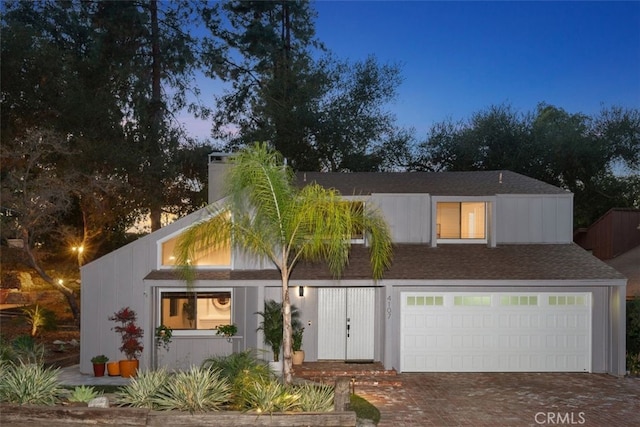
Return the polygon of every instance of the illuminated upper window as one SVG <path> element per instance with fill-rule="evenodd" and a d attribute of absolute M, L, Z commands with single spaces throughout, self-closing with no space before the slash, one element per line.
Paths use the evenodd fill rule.
<path fill-rule="evenodd" d="M 215 267 L 227 267 L 231 265 L 231 249 L 228 244 L 223 247 L 212 248 L 200 251 L 194 260 L 190 260 L 190 265 L 202 267 L 208 266 Z M 176 246 L 179 236 L 174 237 L 161 243 L 161 266 L 174 266 L 176 259 Z"/>
<path fill-rule="evenodd" d="M 486 202 L 437 202 L 437 239 L 466 240 L 477 240 L 486 241 Z"/>

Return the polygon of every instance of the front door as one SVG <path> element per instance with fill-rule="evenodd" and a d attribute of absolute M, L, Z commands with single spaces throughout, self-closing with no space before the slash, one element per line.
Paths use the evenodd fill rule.
<path fill-rule="evenodd" d="M 318 329 L 318 360 L 372 361 L 374 357 L 374 336 L 375 292 L 374 288 L 318 288 Z"/>

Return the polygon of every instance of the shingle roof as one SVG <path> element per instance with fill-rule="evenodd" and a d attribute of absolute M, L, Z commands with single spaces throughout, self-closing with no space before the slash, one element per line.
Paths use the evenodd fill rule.
<path fill-rule="evenodd" d="M 401 244 L 394 247 L 394 258 L 392 266 L 384 275 L 384 280 L 562 280 L 624 280 L 624 276 L 575 244 L 560 244 L 502 245 L 495 248 L 489 248 L 484 245 L 444 245 L 434 248 L 424 245 Z M 279 280 L 279 273 L 275 270 L 210 270 L 197 272 L 198 280 Z M 349 264 L 341 276 L 343 280 L 365 280 L 371 278 L 368 254 L 368 249 L 361 246 L 353 246 Z M 293 272 L 290 280 L 328 280 L 334 278 L 324 264 L 300 263 Z M 179 278 L 174 270 L 152 271 L 146 278 L 152 280 L 174 280 Z"/>
<path fill-rule="evenodd" d="M 369 195 L 373 193 L 427 193 L 439 196 L 483 196 L 501 194 L 566 194 L 565 190 L 538 180 L 510 171 L 504 171 L 440 172 L 366 172 L 344 173 L 302 172 L 297 173 L 297 184 L 301 186 L 312 182 L 316 182 L 326 188 L 336 188 L 343 196 L 358 195 Z"/>

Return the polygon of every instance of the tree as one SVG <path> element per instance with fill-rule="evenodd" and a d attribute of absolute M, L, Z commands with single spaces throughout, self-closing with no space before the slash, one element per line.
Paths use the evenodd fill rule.
<path fill-rule="evenodd" d="M 189 284 L 193 279 L 194 270 L 188 266 L 187 260 L 192 259 L 200 251 L 230 243 L 255 255 L 270 260 L 280 273 L 282 287 L 284 376 L 285 382 L 292 383 L 292 340 L 291 306 L 289 294 L 289 278 L 297 263 L 303 260 L 324 261 L 335 275 L 339 275 L 348 261 L 350 242 L 353 230 L 365 230 L 370 249 L 373 278 L 380 278 L 391 261 L 391 241 L 388 228 L 381 214 L 367 204 L 365 210 L 358 213 L 334 190 L 325 189 L 317 184 L 310 184 L 300 189 L 295 187 L 292 169 L 284 164 L 281 154 L 269 148 L 266 143 L 258 143 L 241 151 L 234 157 L 226 179 L 229 201 L 224 207 L 212 210 L 211 216 L 193 224 L 181 237 L 178 244 L 178 265 L 182 265 Z"/>
<path fill-rule="evenodd" d="M 231 90 L 216 99 L 216 112 L 213 118 L 213 136 L 229 141 L 231 150 L 255 140 L 270 141 L 288 160 L 295 169 L 317 170 L 318 163 L 308 129 L 313 126 L 315 118 L 312 113 L 323 88 L 325 76 L 316 69 L 311 56 L 310 47 L 319 45 L 314 38 L 315 32 L 312 20 L 314 13 L 308 1 L 232 1 L 223 2 L 222 11 L 228 23 L 228 28 L 219 27 L 216 22 L 218 9 L 205 8 L 203 15 L 212 36 L 207 40 L 209 48 L 203 59 L 209 67 L 207 74 L 211 77 L 218 77 L 231 84 Z M 227 47 L 221 54 L 218 41 Z"/>
<path fill-rule="evenodd" d="M 2 209 L 11 214 L 3 217 L 3 234 L 12 233 L 23 241 L 22 251 L 26 257 L 26 263 L 38 273 L 40 277 L 64 295 L 69 305 L 75 321 L 79 321 L 80 309 L 73 291 L 66 286 L 61 279 L 55 279 L 48 274 L 42 264 L 42 253 L 61 249 L 53 243 L 60 225 L 62 216 L 70 209 L 72 201 L 68 183 L 75 180 L 65 169 L 56 166 L 60 157 L 73 155 L 66 145 L 64 137 L 52 131 L 33 129 L 27 132 L 23 138 L 16 138 L 9 147 L 4 144 L 1 157 L 3 166 L 2 181 Z"/>
<path fill-rule="evenodd" d="M 372 56 L 357 62 L 340 61 L 327 54 L 321 43 L 315 39 L 314 12 L 309 1 L 228 1 L 221 8 L 231 28 L 220 27 L 215 19 L 219 16 L 208 8 L 203 14 L 205 22 L 211 22 L 210 53 L 205 53 L 204 62 L 209 66 L 208 75 L 230 83 L 230 89 L 216 100 L 216 112 L 213 117 L 213 136 L 227 141 L 230 152 L 255 140 L 271 142 L 295 170 L 372 171 L 381 169 L 385 161 L 380 155 L 386 144 L 396 144 L 403 139 L 395 126 L 395 116 L 383 108 L 394 99 L 401 80 L 399 66 L 390 64 L 382 65 Z M 229 48 L 220 49 L 221 44 Z"/>
<path fill-rule="evenodd" d="M 451 120 L 434 124 L 427 139 L 419 146 L 420 158 L 418 169 L 423 170 L 488 170 L 505 169 L 523 172 L 529 170 L 532 151 L 530 133 L 530 126 L 528 116 L 521 116 L 508 105 L 492 106 L 487 109 L 473 114 L 467 122 L 453 123 Z"/>
<path fill-rule="evenodd" d="M 369 56 L 366 60 L 353 63 L 341 62 L 332 63 L 327 61 L 323 71 L 329 78 L 328 84 L 322 91 L 322 95 L 319 101 L 317 125 L 312 129 L 314 146 L 318 153 L 321 169 L 328 171 L 378 171 L 384 161 L 383 154 L 385 143 L 396 144 L 403 139 L 402 132 L 395 129 L 395 116 L 382 108 L 395 98 L 398 87 L 402 80 L 400 76 L 400 67 L 396 65 L 380 65 L 374 56 Z"/>
<path fill-rule="evenodd" d="M 534 113 L 518 114 L 508 106 L 493 106 L 475 114 L 466 122 L 454 123 L 447 121 L 434 124 L 427 139 L 418 148 L 417 162 L 411 168 L 419 170 L 491 170 L 508 169 L 569 190 L 574 194 L 574 226 L 579 227 L 588 226 L 611 207 L 632 207 L 640 196 L 634 176 L 640 162 L 640 111 L 633 109 L 626 110 L 619 108 L 604 109 L 598 116 L 592 117 L 582 114 L 573 114 L 554 106 L 540 103 Z"/>

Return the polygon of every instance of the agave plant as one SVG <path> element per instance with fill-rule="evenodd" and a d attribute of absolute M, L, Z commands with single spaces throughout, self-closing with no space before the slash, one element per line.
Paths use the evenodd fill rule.
<path fill-rule="evenodd" d="M 212 369 L 206 369 L 194 366 L 189 371 L 176 373 L 152 398 L 155 408 L 159 410 L 175 410 L 195 412 L 217 411 L 230 401 L 231 393 L 231 387 L 227 379 L 220 375 L 219 371 Z"/>
<path fill-rule="evenodd" d="M 170 376 L 164 368 L 153 371 L 145 370 L 139 372 L 137 376 L 132 378 L 129 384 L 116 393 L 116 403 L 120 406 L 130 406 L 140 408 L 145 408 L 154 409 L 154 398 L 159 391 L 169 380 Z"/>
<path fill-rule="evenodd" d="M 26 364 L 21 362 L 18 364 L 13 364 L 5 365 L 4 369 L 0 369 L 0 401 L 14 404 L 55 405 L 59 400 L 62 390 L 59 385 L 58 378 L 58 373 L 59 369 L 47 368 L 37 364 Z"/>
<path fill-rule="evenodd" d="M 95 387 L 81 385 L 83 386 L 76 386 L 67 399 L 71 402 L 80 402 L 87 403 L 94 399 L 102 394 L 93 388 Z"/>
<path fill-rule="evenodd" d="M 334 410 L 334 387 L 326 384 L 319 384 L 305 383 L 305 384 L 294 386 L 294 390 L 301 396 L 297 403 L 297 409 L 298 409 L 304 412 L 330 412 Z"/>
<path fill-rule="evenodd" d="M 248 408 L 260 413 L 286 412 L 294 410 L 300 397 L 299 393 L 292 389 L 285 386 L 278 379 L 271 379 L 267 381 L 256 382 L 252 384 L 247 384 L 244 394 Z"/>

